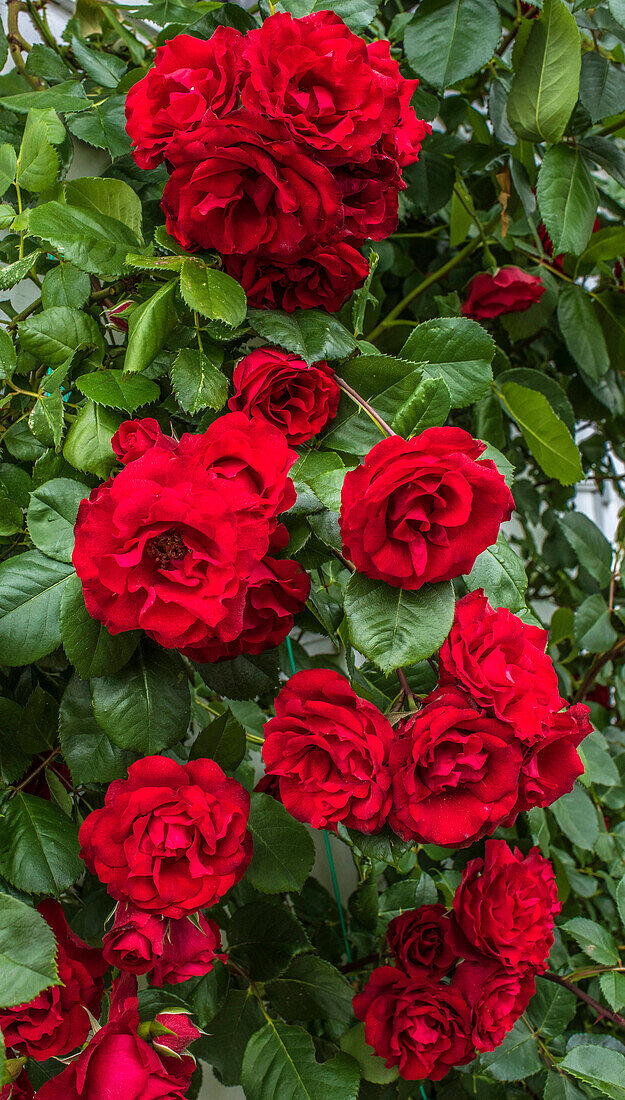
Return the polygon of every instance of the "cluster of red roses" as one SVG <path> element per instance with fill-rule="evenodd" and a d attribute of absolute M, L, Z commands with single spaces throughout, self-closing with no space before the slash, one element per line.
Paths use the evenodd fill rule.
<path fill-rule="evenodd" d="M 293 618 L 307 600 L 311 581 L 297 562 L 273 555 L 288 544 L 288 533 L 276 517 L 294 503 L 296 493 L 287 472 L 297 457 L 281 432 L 262 418 L 232 413 L 219 418 L 204 434 L 183 434 L 179 441 L 163 433 L 155 420 L 126 421 L 113 438 L 113 448 L 125 468 L 81 502 L 75 527 L 74 567 L 81 580 L 88 614 L 104 623 L 112 634 L 140 627 L 157 642 L 200 661 L 228 660 L 242 653 L 258 653 L 281 642 L 293 626 Z"/>
<path fill-rule="evenodd" d="M 396 917 L 389 925 L 386 937 L 396 965 L 376 967 L 363 991 L 354 997 L 354 1013 L 365 1023 L 365 1039 L 390 1067 L 397 1065 L 402 1078 L 440 1080 L 455 1066 L 469 1063 L 478 1052 L 494 1050 L 526 1008 L 535 990 L 535 977 L 544 972 L 553 939 L 553 922 L 560 909 L 552 867 L 534 847 L 525 858 L 518 849 L 512 852 L 503 840 L 487 841 L 484 856 L 468 863 L 455 896 L 451 915 L 440 905 L 428 905 Z"/>
<path fill-rule="evenodd" d="M 388 719 L 370 702 L 357 696 L 343 676 L 328 670 L 305 670 L 294 675 L 276 698 L 276 717 L 266 722 L 263 755 L 267 777 L 265 788 L 281 799 L 291 815 L 316 827 L 336 830 L 340 824 L 367 834 L 379 832 L 387 822 L 402 839 L 460 848 L 494 832 L 499 825 L 511 825 L 520 811 L 550 804 L 570 790 L 584 768 L 575 746 L 592 730 L 585 704 L 568 707 L 559 694 L 555 669 L 545 650 L 546 632 L 526 624 L 506 609 L 494 610 L 480 590 L 458 601 L 453 628 L 439 655 L 439 684 L 416 713 L 402 719 L 393 729 Z"/>
<path fill-rule="evenodd" d="M 330 11 L 320 11 L 296 20 L 288 13 L 276 13 L 245 35 L 230 27 L 219 27 L 208 41 L 181 34 L 158 49 L 153 69 L 128 92 L 126 107 L 127 125 L 138 166 L 149 169 L 164 160 L 170 173 L 163 200 L 168 230 L 187 250 L 216 249 L 227 271 L 243 284 L 253 305 L 291 309 L 322 305 L 335 312 L 365 278 L 369 267 L 357 247 L 367 239 L 382 240 L 396 228 L 402 167 L 416 161 L 429 125 L 417 119 L 409 103 L 418 81 L 404 79 L 386 41 L 365 42 Z"/>

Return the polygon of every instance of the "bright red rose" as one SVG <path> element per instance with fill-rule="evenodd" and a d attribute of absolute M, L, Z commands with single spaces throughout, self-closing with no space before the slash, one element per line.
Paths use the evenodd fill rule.
<path fill-rule="evenodd" d="M 542 737 L 544 727 L 564 704 L 559 695 L 557 676 L 550 657 L 545 652 L 548 636 L 546 631 L 525 623 L 506 608 L 493 609 L 481 589 L 470 593 L 457 602 L 452 629 L 439 654 L 439 673 L 441 685 L 456 685 L 464 689 L 480 707 L 490 711 L 500 720 L 510 724 L 516 737 L 528 745 Z"/>
<path fill-rule="evenodd" d="M 372 240 L 383 240 L 396 230 L 398 222 L 398 192 L 406 188 L 396 161 L 389 156 L 375 153 L 365 164 L 346 164 L 337 167 L 334 172 L 342 197 L 345 232 L 357 241 Z"/>
<path fill-rule="evenodd" d="M 0 1010 L 0 1024 L 7 1048 L 11 1047 L 21 1055 L 27 1055 L 41 1061 L 54 1057 L 63 1057 L 82 1045 L 92 1028 L 87 1010 L 95 1016 L 99 1015 L 103 986 L 103 975 L 108 967 L 99 950 L 90 947 L 74 934 L 67 923 L 61 906 L 55 901 L 43 901 L 37 908 L 53 931 L 57 942 L 57 963 L 60 985 L 48 988 L 27 1004 Z"/>
<path fill-rule="evenodd" d="M 513 312 L 524 311 L 540 300 L 545 288 L 540 278 L 515 267 L 509 266 L 499 269 L 495 275 L 484 273 L 478 274 L 471 280 L 462 310 L 463 315 L 477 319 L 489 319 Z"/>
<path fill-rule="evenodd" d="M 454 974 L 453 985 L 463 996 L 473 1010 L 473 1026 L 471 1036 L 476 1049 L 481 1052 L 491 1051 L 501 1044 L 505 1036 L 526 1009 L 535 992 L 535 975 L 530 970 L 524 973 L 508 972 L 502 967 L 485 959 L 473 959 L 461 963 Z"/>
<path fill-rule="evenodd" d="M 458 957 L 454 949 L 452 939 L 452 922 L 443 905 L 433 904 L 402 913 L 389 923 L 386 933 L 387 942 L 394 957 L 396 965 L 407 974 L 418 974 L 427 971 L 431 977 L 438 977 L 449 973 L 458 961 Z"/>
<path fill-rule="evenodd" d="M 337 411 L 340 393 L 333 370 L 323 361 L 310 366 L 295 354 L 271 348 L 261 348 L 253 351 L 240 360 L 235 368 L 233 379 L 234 395 L 229 401 L 231 411 L 240 411 L 249 416 L 258 416 L 272 424 L 283 433 L 288 443 L 293 446 L 303 443 L 322 430 Z"/>
<path fill-rule="evenodd" d="M 554 919 L 560 909 L 552 866 L 534 847 L 525 858 L 517 848 L 512 852 L 504 840 L 486 841 L 484 857 L 470 861 L 463 874 L 461 883 L 456 891 L 453 907 L 457 923 L 467 942 L 469 957 L 472 949 L 498 962 L 507 970 L 523 972 L 529 968 L 539 974 L 544 971 L 552 944 Z"/>
<path fill-rule="evenodd" d="M 203 976 L 210 973 L 216 960 L 225 961 L 226 955 L 221 952 L 221 932 L 215 921 L 198 914 L 196 923 L 194 919 L 187 918 L 169 921 L 165 934 L 162 954 L 156 961 L 150 980 L 153 985 L 176 984 L 197 976 Z"/>
<path fill-rule="evenodd" d="M 394 734 L 391 725 L 372 703 L 357 696 L 346 679 L 338 673 L 325 669 L 300 671 L 292 677 L 276 698 L 276 717 L 266 722 L 263 758 L 267 774 L 280 776 L 280 797 L 289 812 L 298 820 L 309 823 L 315 828 L 335 829 L 339 823 L 369 834 L 381 830 L 389 811 L 391 778 L 387 763 Z"/>
<path fill-rule="evenodd" d="M 167 924 L 162 918 L 137 908 L 131 904 L 120 904 L 116 907 L 113 928 L 103 936 L 103 955 L 108 964 L 136 975 L 148 973 L 162 955 Z"/>
<path fill-rule="evenodd" d="M 188 1046 L 198 1038 L 201 1033 L 192 1023 L 188 1015 L 182 1011 L 177 1011 L 159 1012 L 155 1018 L 155 1023 L 161 1027 L 166 1028 L 168 1033 L 154 1035 L 153 1042 L 154 1047 L 162 1054 L 173 1053 L 180 1056 L 186 1052 Z"/>
<path fill-rule="evenodd" d="M 0 1100 L 35 1100 L 35 1093 L 25 1070 L 23 1070 L 15 1081 L 0 1088 Z"/>
<path fill-rule="evenodd" d="M 37 1092 L 37 1100 L 102 1100 L 106 1097 L 122 1097 L 126 1100 L 184 1100 L 195 1066 L 192 1057 L 176 1057 L 172 1054 L 160 1056 L 155 1047 L 137 1034 L 139 1019 L 136 992 L 136 979 L 125 976 L 114 985 L 108 1022 L 95 1034 L 84 1051 L 60 1074 L 46 1082 Z"/>
<path fill-rule="evenodd" d="M 571 791 L 577 778 L 584 772 L 584 765 L 576 749 L 580 743 L 593 729 L 588 717 L 589 708 L 582 704 L 576 704 L 561 713 L 554 714 L 544 730 L 540 740 L 526 750 L 522 769 L 518 804 L 514 813 L 537 806 L 542 807 L 550 805 L 566 793 Z"/>
<path fill-rule="evenodd" d="M 130 766 L 127 779 L 114 781 L 107 790 L 104 807 L 89 814 L 80 830 L 81 856 L 116 900 L 132 903 L 138 908 L 167 917 L 180 918 L 217 902 L 243 875 L 251 857 L 252 839 L 246 830 L 249 813 L 249 795 L 237 781 L 226 777 L 217 764 L 210 760 L 198 760 L 182 765 L 170 759 L 155 756 L 143 758 Z"/>
<path fill-rule="evenodd" d="M 140 457 L 155 446 L 159 446 L 166 450 L 176 450 L 176 441 L 173 437 L 165 435 L 156 420 L 152 418 L 124 421 L 112 438 L 111 443 L 113 450 L 120 461 L 124 465 Z"/>
<path fill-rule="evenodd" d="M 167 156 L 174 168 L 165 188 L 163 199 L 168 231 L 186 250 L 215 249 L 223 255 L 249 254 L 282 262 L 298 260 L 316 244 L 342 232 L 342 211 L 338 186 L 330 171 L 295 143 L 281 124 L 272 120 L 253 116 L 248 111 L 237 111 L 224 120 L 210 118 L 191 135 L 179 135 L 169 146 Z"/>
<path fill-rule="evenodd" d="M 368 261 L 351 245 L 344 241 L 335 241 L 318 245 L 299 261 L 282 263 L 261 261 L 256 255 L 223 257 L 225 270 L 240 282 L 246 291 L 250 307 L 280 309 L 290 313 L 297 309 L 323 308 L 332 313 L 338 311 L 344 303 L 366 279 L 369 269 Z"/>
<path fill-rule="evenodd" d="M 365 1022 L 365 1040 L 389 1067 L 397 1065 L 404 1080 L 440 1080 L 455 1066 L 468 1063 L 475 1055 L 470 1035 L 472 1014 L 463 996 L 453 986 L 438 982 L 423 972 L 409 976 L 394 967 L 385 966 L 374 969 L 363 991 L 354 997 L 353 1007 L 356 1017 Z"/>
<path fill-rule="evenodd" d="M 515 739 L 509 726 L 475 708 L 470 698 L 459 690 L 442 688 L 432 692 L 418 712 L 402 720 L 395 729 L 396 739 L 391 755 L 391 770 L 393 777 L 393 804 L 389 817 L 390 825 L 403 839 L 454 847 L 465 847 L 484 836 L 492 834 L 516 804 L 522 760 L 522 747 Z"/>
<path fill-rule="evenodd" d="M 390 43 L 385 40 L 377 40 L 367 45 L 368 58 L 384 83 L 387 98 L 392 101 L 397 111 L 397 123 L 382 135 L 381 146 L 384 153 L 396 160 L 399 166 L 403 167 L 417 162 L 423 139 L 431 132 L 431 125 L 416 117 L 415 111 L 410 105 L 412 97 L 418 85 L 418 80 L 406 80 L 401 76 L 398 63 L 390 54 Z"/>
<path fill-rule="evenodd" d="M 365 576 L 405 589 L 416 590 L 426 583 L 448 580 L 470 571 L 478 555 L 496 540 L 502 522 L 509 518 L 514 507 L 513 497 L 493 461 L 480 458 L 486 446 L 461 429 L 450 427 L 432 427 L 409 441 L 394 436 L 383 440 L 372 448 L 362 465 L 347 473 L 343 486 L 340 524 L 343 540 L 343 552 Z"/>
<path fill-rule="evenodd" d="M 132 86 L 126 98 L 126 129 L 133 142 L 133 157 L 140 168 L 149 169 L 159 164 L 168 153 L 168 148 L 174 136 L 181 134 L 183 143 L 201 123 L 208 110 L 219 116 L 230 111 L 236 104 L 240 81 L 242 35 L 233 28 L 219 26 L 208 41 L 181 33 L 157 49 L 154 65 L 143 78 Z"/>

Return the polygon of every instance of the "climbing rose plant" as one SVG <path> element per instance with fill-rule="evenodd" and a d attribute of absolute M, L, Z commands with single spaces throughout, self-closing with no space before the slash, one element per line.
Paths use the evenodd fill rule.
<path fill-rule="evenodd" d="M 625 611 L 622 524 L 603 532 L 580 507 L 607 488 L 620 508 L 624 410 L 625 7 L 621 0 L 421 0 L 415 3 L 339 0 L 331 12 L 307 0 L 254 4 L 154 0 L 137 8 L 80 0 L 60 39 L 51 32 L 43 2 L 8 0 L 0 82 L 1 373 L 0 444 L 0 1100 L 190 1100 L 238 1084 L 248 1100 L 622 1099 L 625 1076 L 625 832 Z"/>

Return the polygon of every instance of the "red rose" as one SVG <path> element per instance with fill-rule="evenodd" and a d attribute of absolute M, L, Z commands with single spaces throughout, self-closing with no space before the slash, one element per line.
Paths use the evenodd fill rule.
<path fill-rule="evenodd" d="M 176 441 L 173 437 L 165 435 L 156 420 L 152 418 L 143 418 L 145 419 L 124 421 L 112 438 L 111 445 L 116 455 L 124 465 L 139 458 L 153 447 L 158 446 L 168 450 L 176 450 Z"/>
<path fill-rule="evenodd" d="M 481 589 L 470 593 L 457 602 L 452 629 L 439 654 L 439 673 L 441 685 L 456 685 L 464 689 L 479 706 L 490 711 L 500 720 L 510 724 L 517 738 L 530 745 L 541 736 L 544 727 L 564 704 L 559 695 L 557 676 L 550 657 L 545 653 L 548 636 L 546 631 L 524 623 L 506 608 L 493 609 Z"/>
<path fill-rule="evenodd" d="M 475 1055 L 470 1037 L 471 1014 L 463 996 L 452 986 L 436 981 L 424 972 L 410 976 L 393 967 L 383 966 L 375 969 L 363 991 L 355 996 L 353 1006 L 355 1015 L 365 1023 L 365 1040 L 389 1066 L 398 1065 L 400 1076 L 405 1080 L 440 1080 L 455 1066 L 468 1063 Z"/>
<path fill-rule="evenodd" d="M 365 576 L 410 590 L 420 589 L 424 583 L 448 580 L 470 571 L 478 555 L 496 540 L 501 523 L 509 518 L 514 506 L 513 497 L 492 460 L 478 460 L 486 447 L 460 428 L 433 426 L 409 441 L 394 436 L 383 440 L 372 448 L 362 465 L 347 473 L 343 487 L 340 523 L 343 540 L 343 552 Z"/>
<path fill-rule="evenodd" d="M 422 973 L 425 969 L 433 978 L 447 974 L 459 960 L 452 943 L 452 923 L 443 905 L 433 904 L 402 913 L 389 923 L 386 933 L 387 942 L 394 957 L 396 965 L 407 974 Z"/>
<path fill-rule="evenodd" d="M 292 676 L 276 698 L 276 717 L 266 722 L 263 758 L 267 774 L 280 776 L 280 797 L 289 812 L 298 820 L 310 823 L 315 828 L 335 829 L 339 823 L 366 833 L 380 831 L 389 811 L 391 777 L 388 768 L 388 758 L 393 738 L 391 725 L 372 703 L 357 696 L 346 679 L 336 672 L 321 669 L 301 671 Z"/>
<path fill-rule="evenodd" d="M 242 35 L 233 28 L 219 26 L 208 41 L 181 33 L 157 49 L 154 65 L 143 78 L 132 86 L 126 98 L 126 129 L 133 142 L 133 157 L 140 168 L 149 169 L 159 164 L 167 154 L 172 138 L 180 133 L 187 136 L 199 126 L 208 110 L 218 115 L 228 112 L 236 105 L 241 73 L 241 53 Z"/>
<path fill-rule="evenodd" d="M 188 1046 L 199 1037 L 201 1033 L 191 1022 L 190 1018 L 182 1011 L 173 1011 L 157 1013 L 154 1023 L 158 1025 L 153 1038 L 153 1045 L 161 1054 L 173 1053 L 180 1056 L 186 1052 Z M 167 1033 L 161 1033 L 159 1028 L 167 1028 Z"/>
<path fill-rule="evenodd" d="M 290 313 L 295 310 L 321 307 L 332 313 L 338 311 L 344 303 L 365 280 L 369 270 L 368 262 L 357 250 L 345 241 L 336 241 L 317 246 L 298 262 L 264 262 L 255 255 L 224 257 L 225 270 L 240 282 L 246 291 L 250 307 L 280 309 Z"/>
<path fill-rule="evenodd" d="M 483 955 L 496 960 L 507 970 L 524 972 L 528 967 L 540 974 L 544 971 L 553 941 L 554 918 L 560 910 L 552 865 L 540 855 L 538 848 L 533 848 L 525 858 L 517 848 L 512 852 L 504 840 L 490 840 L 486 842 L 484 858 L 470 861 L 463 874 L 461 883 L 456 892 L 453 905 L 456 921 L 469 946 Z"/>
<path fill-rule="evenodd" d="M 166 923 L 163 919 L 148 912 L 138 909 L 131 904 L 120 904 L 116 907 L 113 928 L 103 936 L 103 955 L 108 964 L 133 974 L 143 974 L 151 970 L 163 952 Z"/>
<path fill-rule="evenodd" d="M 196 919 L 186 918 L 169 922 L 164 938 L 163 952 L 156 962 L 150 979 L 153 985 L 176 984 L 197 976 L 203 976 L 211 972 L 216 960 L 225 961 L 226 955 L 221 952 L 221 932 L 215 921 L 198 914 Z"/>
<path fill-rule="evenodd" d="M 479 1052 L 491 1051 L 501 1044 L 505 1036 L 526 1009 L 535 992 L 535 976 L 530 970 L 524 973 L 508 972 L 502 967 L 485 959 L 474 959 L 460 963 L 453 976 L 453 985 L 462 995 L 473 1011 L 473 1024 L 471 1039 Z"/>
<path fill-rule="evenodd" d="M 191 135 L 179 135 L 169 146 L 167 156 L 174 168 L 165 188 L 163 200 L 168 232 L 178 240 L 186 250 L 215 249 L 224 255 L 253 253 L 260 257 L 291 262 L 301 257 L 318 241 L 326 240 L 342 230 L 342 212 L 338 186 L 330 171 L 295 143 L 281 124 L 272 120 L 253 116 L 248 111 L 237 111 L 224 120 L 209 118 Z"/>
<path fill-rule="evenodd" d="M 389 156 L 376 153 L 363 165 L 357 163 L 338 166 L 334 173 L 340 189 L 343 206 L 344 231 L 359 242 L 368 239 L 379 241 L 384 239 L 394 232 L 398 223 L 398 192 L 406 188 L 396 161 Z"/>
<path fill-rule="evenodd" d="M 184 1100 L 196 1064 L 191 1057 L 160 1056 L 156 1048 L 138 1035 L 139 1019 L 136 994 L 136 980 L 125 976 L 114 984 L 108 1021 L 93 1037 L 84 1051 L 59 1074 L 46 1082 L 37 1092 L 37 1100 L 101 1100 L 105 1097 L 121 1096 L 126 1100 Z"/>
<path fill-rule="evenodd" d="M 514 312 L 523 311 L 539 301 L 545 289 L 541 279 L 513 266 L 502 267 L 495 275 L 488 273 L 478 274 L 471 280 L 462 310 L 463 315 L 477 319 L 487 319 Z"/>
<path fill-rule="evenodd" d="M 397 739 L 391 754 L 391 771 L 393 775 L 393 804 L 389 818 L 390 825 L 403 839 L 454 847 L 465 847 L 486 835 L 491 835 L 516 804 L 522 758 L 522 746 L 515 740 L 510 727 L 474 708 L 470 698 L 460 691 L 442 688 L 433 692 L 416 714 L 402 720 L 395 729 Z"/>
<path fill-rule="evenodd" d="M 0 1100 L 35 1100 L 35 1093 L 25 1070 L 23 1070 L 12 1084 L 8 1084 L 0 1088 Z"/>
<path fill-rule="evenodd" d="M 537 806 L 542 807 L 550 805 L 566 793 L 571 791 L 577 778 L 584 772 L 584 765 L 576 749 L 580 742 L 594 730 L 588 718 L 589 708 L 582 704 L 576 704 L 566 710 L 551 717 L 550 724 L 546 726 L 540 740 L 526 750 L 521 775 L 519 798 L 515 813 Z"/>
<path fill-rule="evenodd" d="M 27 1055 L 39 1061 L 65 1056 L 83 1044 L 91 1029 L 88 1011 L 98 1017 L 103 989 L 103 978 L 107 965 L 99 951 L 88 946 L 74 934 L 67 923 L 61 906 L 55 901 L 43 901 L 37 908 L 53 931 L 57 942 L 57 963 L 60 985 L 49 987 L 27 1004 L 0 1010 L 0 1025 L 7 1047 L 12 1047 L 21 1055 Z"/>
<path fill-rule="evenodd" d="M 385 40 L 377 40 L 367 45 L 367 51 L 370 62 L 383 80 L 387 96 L 393 101 L 397 114 L 397 123 L 382 135 L 381 147 L 384 153 L 396 160 L 399 166 L 403 167 L 417 162 L 424 137 L 431 133 L 431 125 L 416 117 L 415 111 L 410 105 L 412 97 L 418 85 L 418 80 L 406 80 L 401 76 L 398 63 L 390 54 L 390 43 Z"/>
<path fill-rule="evenodd" d="M 168 917 L 181 918 L 201 908 L 215 904 L 243 875 L 251 857 L 252 841 L 246 830 L 249 813 L 249 795 L 237 781 L 226 777 L 217 764 L 210 760 L 198 760 L 182 765 L 170 759 L 156 756 L 143 758 L 130 766 L 127 779 L 114 781 L 107 790 L 104 807 L 88 815 L 80 830 L 81 856 L 116 900 L 132 903 L 138 908 Z"/>
<path fill-rule="evenodd" d="M 271 348 L 261 348 L 253 351 L 238 362 L 233 375 L 234 395 L 229 401 L 231 411 L 240 411 L 249 416 L 258 416 L 272 424 L 282 432 L 289 444 L 295 446 L 308 440 L 324 428 L 336 414 L 340 393 L 333 371 L 325 361 L 309 366 L 295 354 Z"/>

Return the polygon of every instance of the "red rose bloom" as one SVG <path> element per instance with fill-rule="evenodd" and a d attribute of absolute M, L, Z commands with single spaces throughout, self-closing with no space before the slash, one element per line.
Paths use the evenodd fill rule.
<path fill-rule="evenodd" d="M 381 146 L 384 153 L 397 161 L 398 165 L 402 167 L 415 163 L 418 159 L 422 143 L 426 135 L 431 133 L 431 125 L 416 117 L 415 111 L 410 105 L 412 97 L 418 85 L 418 80 L 406 80 L 401 76 L 398 63 L 390 54 L 390 43 L 385 40 L 377 40 L 367 45 L 367 51 L 370 62 L 384 82 L 386 93 L 397 108 L 397 123 L 382 135 Z"/>
<path fill-rule="evenodd" d="M 120 461 L 124 465 L 140 457 L 155 446 L 159 446 L 166 450 L 175 450 L 176 442 L 173 437 L 165 435 L 156 420 L 152 418 L 124 421 L 112 438 L 111 443 L 114 452 Z"/>
<path fill-rule="evenodd" d="M 196 1064 L 191 1057 L 175 1057 L 173 1053 L 161 1056 L 153 1046 L 137 1034 L 139 1019 L 136 994 L 136 979 L 130 980 L 125 976 L 114 985 L 108 1022 L 95 1034 L 84 1051 L 60 1074 L 46 1082 L 37 1092 L 38 1100 L 101 1100 L 105 1097 L 119 1096 L 127 1100 L 184 1100 Z"/>
<path fill-rule="evenodd" d="M 236 104 L 240 80 L 242 35 L 233 28 L 219 26 L 208 41 L 181 33 L 157 49 L 154 65 L 143 78 L 132 86 L 126 98 L 126 129 L 133 142 L 133 157 L 140 168 L 152 169 L 162 161 L 174 136 L 182 134 L 181 141 L 188 140 L 191 134 L 201 123 L 208 110 L 219 116 L 231 110 Z"/>
<path fill-rule="evenodd" d="M 163 919 L 148 912 L 138 909 L 131 904 L 120 904 L 116 907 L 113 928 L 103 936 L 103 955 L 108 964 L 135 975 L 147 973 L 163 953 L 163 942 L 167 924 Z"/>
<path fill-rule="evenodd" d="M 390 825 L 403 839 L 454 847 L 465 847 L 486 835 L 490 835 L 509 813 L 517 801 L 522 749 L 508 726 L 476 709 L 465 694 L 456 690 L 438 689 L 427 698 L 421 710 L 400 722 L 395 730 L 396 741 L 391 754 L 391 771 L 393 775 L 393 804 L 389 818 Z"/>
<path fill-rule="evenodd" d="M 116 900 L 132 903 L 138 908 L 167 917 L 181 918 L 201 908 L 215 904 L 243 875 L 251 857 L 252 841 L 246 830 L 249 813 L 249 795 L 237 781 L 226 777 L 217 764 L 210 760 L 198 760 L 182 765 L 170 759 L 155 756 L 143 758 L 130 766 L 127 779 L 114 781 L 107 790 L 104 807 L 89 814 L 80 830 L 81 856 Z"/>
<path fill-rule="evenodd" d="M 362 465 L 347 473 L 343 486 L 340 524 L 343 540 L 343 552 L 365 576 L 410 590 L 418 589 L 427 582 L 439 582 L 470 572 L 477 556 L 496 540 L 501 523 L 509 518 L 514 506 L 513 497 L 493 461 L 480 458 L 486 446 L 461 429 L 450 427 L 432 427 L 408 442 L 397 436 L 384 439 L 373 447 Z"/>
<path fill-rule="evenodd" d="M 481 589 L 470 593 L 457 602 L 452 629 L 439 654 L 439 673 L 441 685 L 456 685 L 464 689 L 479 706 L 490 711 L 501 721 L 509 723 L 517 738 L 530 745 L 541 736 L 544 726 L 564 704 L 559 695 L 557 676 L 550 657 L 545 653 L 548 636 L 546 631 L 524 623 L 506 608 L 493 609 Z"/>
<path fill-rule="evenodd" d="M 197 920 L 187 918 L 180 920 L 170 921 L 165 934 L 162 955 L 157 960 L 150 978 L 152 985 L 177 984 L 197 976 L 203 976 L 211 972 L 216 960 L 225 961 L 226 955 L 221 952 L 221 932 L 215 921 L 198 914 Z"/>
<path fill-rule="evenodd" d="M 425 969 L 433 978 L 447 974 L 455 965 L 458 960 L 452 941 L 452 923 L 443 905 L 433 904 L 402 913 L 389 923 L 386 933 L 386 939 L 398 967 L 409 975 L 422 973 Z"/>
<path fill-rule="evenodd" d="M 535 975 L 530 971 L 523 973 L 511 972 L 485 959 L 475 959 L 460 963 L 454 975 L 453 985 L 463 996 L 473 1011 L 472 1041 L 479 1052 L 491 1051 L 501 1044 L 505 1036 L 526 1009 L 535 992 Z"/>
<path fill-rule="evenodd" d="M 52 929 L 57 942 L 57 964 L 60 983 L 45 990 L 27 1004 L 0 1010 L 0 1025 L 7 1047 L 12 1047 L 21 1055 L 27 1055 L 39 1061 L 65 1056 L 83 1044 L 91 1029 L 88 1011 L 98 1017 L 103 989 L 103 978 L 107 965 L 99 951 L 88 946 L 74 934 L 67 923 L 61 906 L 55 901 L 44 901 L 38 906 L 38 910 Z"/>
<path fill-rule="evenodd" d="M 473 859 L 467 866 L 455 895 L 453 907 L 456 921 L 467 942 L 470 956 L 471 948 L 498 962 L 507 970 L 524 972 L 528 967 L 540 974 L 544 971 L 553 941 L 554 918 L 560 910 L 553 870 L 550 863 L 541 856 L 538 848 L 533 848 L 525 858 L 517 848 L 512 852 L 504 840 L 486 841 L 484 859 Z"/>
<path fill-rule="evenodd" d="M 391 777 L 388 768 L 388 758 L 393 738 L 391 725 L 372 703 L 357 696 L 344 676 L 329 670 L 307 670 L 294 674 L 276 698 L 276 717 L 266 722 L 263 758 L 267 774 L 280 776 L 280 797 L 289 812 L 297 819 L 318 828 L 336 829 L 339 823 L 366 833 L 375 833 L 383 826 L 389 810 Z"/>
<path fill-rule="evenodd" d="M 353 1007 L 356 1017 L 365 1022 L 365 1040 L 389 1067 L 396 1065 L 403 1080 L 440 1080 L 455 1066 L 468 1063 L 475 1055 L 470 1037 L 471 1014 L 463 996 L 451 985 L 445 985 L 431 978 L 424 972 L 410 976 L 393 967 L 383 966 L 375 969 L 363 991 L 354 997 Z"/>
<path fill-rule="evenodd" d="M 475 276 L 470 282 L 466 299 L 462 308 L 462 315 L 477 319 L 489 319 L 513 312 L 524 311 L 540 300 L 545 289 L 541 279 L 513 266 L 501 268 L 496 274 L 482 273 Z"/>
<path fill-rule="evenodd" d="M 515 811 L 526 810 L 536 806 L 543 807 L 550 805 L 566 793 L 571 791 L 577 778 L 584 772 L 584 765 L 576 749 L 580 743 L 593 729 L 588 717 L 589 708 L 583 704 L 576 704 L 561 713 L 554 714 L 543 732 L 541 739 L 526 751 L 522 769 L 518 804 Z"/>
<path fill-rule="evenodd" d="M 326 240 L 342 230 L 342 213 L 338 186 L 330 171 L 294 142 L 279 123 L 238 111 L 224 120 L 210 118 L 190 136 L 185 134 L 173 140 L 168 149 L 168 159 L 175 167 L 162 195 L 168 231 L 187 250 L 216 249 L 222 254 L 249 254 L 281 261 L 292 261 L 302 257 L 318 240 Z"/>
<path fill-rule="evenodd" d="M 348 164 L 337 167 L 334 172 L 342 197 L 345 232 L 357 240 L 383 240 L 396 230 L 398 222 L 398 192 L 406 188 L 396 161 L 389 156 L 376 153 L 364 164 Z"/>
<path fill-rule="evenodd" d="M 288 443 L 294 446 L 307 441 L 324 428 L 336 414 L 340 393 L 333 371 L 324 360 L 310 367 L 295 354 L 271 348 L 261 348 L 253 351 L 238 362 L 233 375 L 234 395 L 229 401 L 231 411 L 240 411 L 249 416 L 258 416 L 272 424 L 283 433 Z"/>
<path fill-rule="evenodd" d="M 339 310 L 344 303 L 365 280 L 369 270 L 368 262 L 357 250 L 344 240 L 315 246 L 307 255 L 296 262 L 275 263 L 259 261 L 256 255 L 224 257 L 225 270 L 240 282 L 246 291 L 250 307 L 280 309 L 290 313 L 295 310 L 322 307 L 331 313 Z"/>

